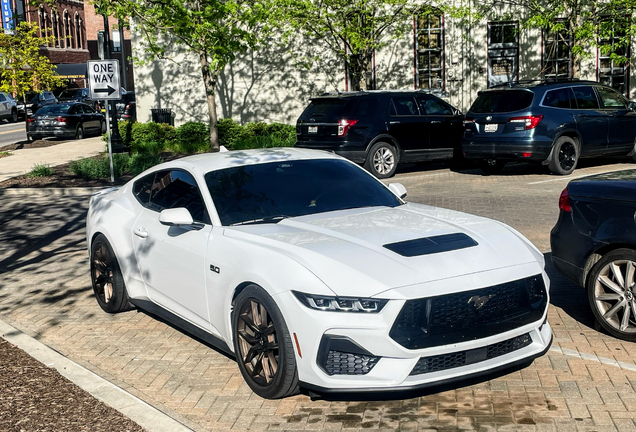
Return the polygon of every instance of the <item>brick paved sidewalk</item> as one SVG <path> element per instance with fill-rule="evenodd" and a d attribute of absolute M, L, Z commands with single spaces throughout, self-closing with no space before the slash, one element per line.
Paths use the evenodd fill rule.
<path fill-rule="evenodd" d="M 101 312 L 91 293 L 83 226 L 88 197 L 29 198 L 0 195 L 0 317 L 196 430 L 395 430 L 444 431 L 465 430 L 488 431 L 636 431 L 636 356 L 636 344 L 622 342 L 596 331 L 584 294 L 548 266 L 552 282 L 552 299 L 548 317 L 555 333 L 554 349 L 528 367 L 482 382 L 429 395 L 408 395 L 407 399 L 351 401 L 325 400 L 312 401 L 306 394 L 275 401 L 263 400 L 252 393 L 243 380 L 234 361 L 172 327 L 144 313 L 133 311 L 113 316 Z M 507 222 L 530 238 L 542 251 L 549 253 L 549 231 L 556 221 L 558 196 L 568 179 L 548 175 L 537 168 L 507 168 L 502 175 L 486 177 L 475 171 L 454 172 L 440 165 L 418 173 L 415 167 L 395 177 L 408 188 L 410 200 L 479 214 Z M 573 176 L 632 167 L 626 164 L 588 166 L 574 172 Z"/>

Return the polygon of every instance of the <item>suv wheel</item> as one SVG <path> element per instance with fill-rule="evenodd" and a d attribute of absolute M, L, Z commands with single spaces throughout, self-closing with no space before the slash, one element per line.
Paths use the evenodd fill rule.
<path fill-rule="evenodd" d="M 483 159 L 480 163 L 480 169 L 484 172 L 489 174 L 493 174 L 498 173 L 505 167 L 506 161 L 499 160 L 492 158 L 490 159 Z"/>
<path fill-rule="evenodd" d="M 580 154 L 578 146 L 574 139 L 566 136 L 561 136 L 556 141 L 553 148 L 549 162 L 549 168 L 552 173 L 559 175 L 568 175 L 572 173 L 576 167 Z"/>
<path fill-rule="evenodd" d="M 397 167 L 397 162 L 398 162 L 395 148 L 390 144 L 383 142 L 378 142 L 371 147 L 364 165 L 366 169 L 379 179 L 388 178 L 393 176 Z"/>
<path fill-rule="evenodd" d="M 10 121 L 10 122 L 15 123 L 18 121 L 18 114 L 17 110 L 13 109 L 11 114 Z"/>

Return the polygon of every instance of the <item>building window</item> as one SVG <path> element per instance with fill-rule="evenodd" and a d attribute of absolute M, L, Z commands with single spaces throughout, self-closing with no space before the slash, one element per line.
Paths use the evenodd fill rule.
<path fill-rule="evenodd" d="M 81 21 L 78 14 L 76 12 L 75 19 L 75 29 L 76 47 L 79 49 L 83 48 L 82 47 L 82 40 L 81 25 Z"/>
<path fill-rule="evenodd" d="M 488 23 L 488 87 L 492 87 L 498 85 L 518 81 L 519 36 L 519 27 L 518 22 L 494 22 Z"/>
<path fill-rule="evenodd" d="M 444 89 L 444 48 L 443 15 L 439 11 L 431 10 L 420 14 L 416 17 L 415 24 L 415 30 L 416 36 L 415 40 L 416 62 L 416 87 L 424 89 Z"/>
<path fill-rule="evenodd" d="M 628 95 L 629 75 L 629 57 L 630 59 L 629 41 L 626 41 L 626 34 L 624 30 L 619 28 L 613 20 L 609 26 L 600 31 L 607 32 L 607 35 L 599 35 L 598 62 L 597 76 L 600 83 L 610 86 L 624 95 Z M 611 57 L 614 53 L 614 58 Z"/>
<path fill-rule="evenodd" d="M 38 13 L 40 30 L 40 37 L 46 38 L 48 36 L 47 32 L 46 23 L 46 18 L 45 13 L 43 8 L 40 8 Z"/>
<path fill-rule="evenodd" d="M 572 76 L 572 57 L 571 53 L 572 41 L 572 33 L 569 28 L 569 24 L 563 21 L 563 28 L 558 30 L 543 30 L 543 50 L 542 75 L 543 79 L 554 78 L 568 78 Z"/>
<path fill-rule="evenodd" d="M 67 9 L 66 11 L 65 9 L 63 16 L 64 36 L 64 47 L 67 48 L 72 48 L 71 34 L 69 18 Z"/>
<path fill-rule="evenodd" d="M 59 21 L 57 11 L 53 10 L 51 14 L 52 22 L 52 29 L 54 40 L 54 47 L 60 47 Z"/>

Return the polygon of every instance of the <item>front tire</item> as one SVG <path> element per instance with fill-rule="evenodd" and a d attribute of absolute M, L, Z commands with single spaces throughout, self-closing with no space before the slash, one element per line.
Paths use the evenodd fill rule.
<path fill-rule="evenodd" d="M 262 288 L 252 284 L 246 287 L 235 299 L 232 317 L 232 324 L 234 344 L 234 350 L 240 371 L 248 385 L 258 396 L 268 399 L 275 399 L 293 395 L 299 391 L 298 376 L 294 350 L 290 334 L 283 317 L 275 302 Z"/>
<path fill-rule="evenodd" d="M 572 173 L 576 167 L 580 155 L 580 151 L 578 146 L 574 139 L 566 136 L 560 136 L 555 143 L 551 155 L 549 163 L 549 170 L 553 173 L 559 175 L 568 175 Z"/>
<path fill-rule="evenodd" d="M 587 284 L 588 299 L 595 318 L 602 328 L 613 336 L 626 341 L 636 341 L 636 278 L 636 251 L 629 249 L 618 249 L 603 256 L 591 269 Z"/>
<path fill-rule="evenodd" d="M 388 178 L 393 176 L 397 168 L 398 161 L 396 149 L 391 145 L 385 142 L 378 142 L 373 145 L 368 153 L 364 166 L 364 167 L 376 177 L 380 179 Z"/>
<path fill-rule="evenodd" d="M 75 140 L 80 140 L 84 138 L 84 130 L 82 125 L 79 125 L 76 130 Z"/>
<path fill-rule="evenodd" d="M 127 293 L 123 277 L 117 259 L 110 244 L 103 234 L 98 234 L 92 242 L 90 258 L 91 262 L 90 266 L 92 286 L 99 306 L 107 313 L 117 313 L 126 311 L 132 309 Z"/>
<path fill-rule="evenodd" d="M 10 122 L 12 123 L 16 123 L 18 120 L 18 114 L 17 110 L 12 110 L 12 113 L 10 118 Z"/>

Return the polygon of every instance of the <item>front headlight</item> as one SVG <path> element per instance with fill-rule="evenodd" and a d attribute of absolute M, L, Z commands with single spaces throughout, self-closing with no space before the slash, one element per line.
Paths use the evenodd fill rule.
<path fill-rule="evenodd" d="M 386 304 L 389 300 L 383 299 L 357 298 L 345 297 L 338 297 L 315 295 L 292 291 L 295 296 L 306 306 L 312 309 L 326 311 L 349 312 L 378 313 Z"/>

